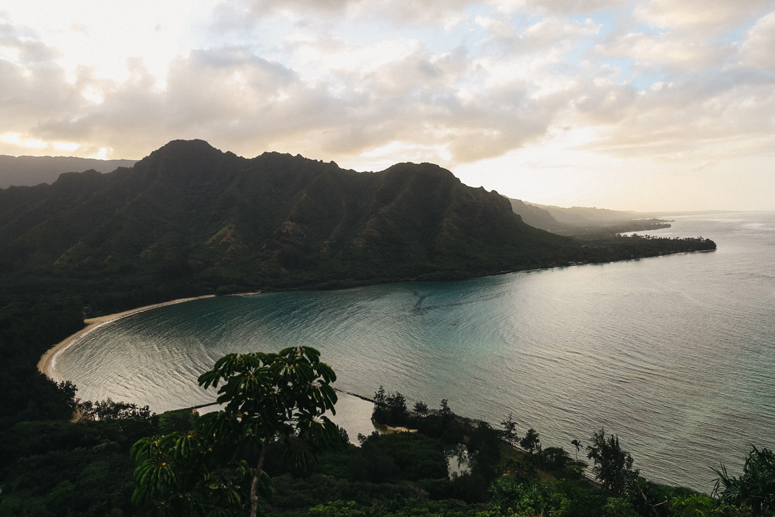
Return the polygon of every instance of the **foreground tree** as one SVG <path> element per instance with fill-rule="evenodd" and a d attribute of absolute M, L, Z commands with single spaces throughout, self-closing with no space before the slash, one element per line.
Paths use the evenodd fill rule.
<path fill-rule="evenodd" d="M 739 506 L 743 505 L 750 506 L 754 514 L 766 517 L 775 517 L 775 454 L 770 449 L 764 448 L 760 450 L 753 445 L 744 464 L 742 475 L 738 477 L 730 476 L 723 464 L 717 469 L 713 469 L 719 477 L 716 481 L 712 495 L 717 496 L 721 503 Z"/>
<path fill-rule="evenodd" d="M 339 440 L 338 428 L 323 414 L 328 410 L 335 414 L 336 393 L 330 385 L 336 378 L 333 370 L 319 359 L 319 351 L 309 347 L 284 348 L 280 353 L 229 354 L 219 359 L 212 369 L 199 377 L 199 384 L 205 388 L 216 387 L 220 384 L 218 402 L 225 405 L 225 410 L 203 416 L 197 429 L 192 431 L 142 439 L 132 447 L 132 456 L 136 463 L 135 477 L 136 489 L 132 499 L 137 503 L 154 502 L 156 513 L 171 515 L 235 515 L 242 512 L 249 502 L 251 517 L 255 517 L 259 510 L 258 495 L 268 498 L 274 493 L 271 480 L 263 469 L 269 445 L 276 440 L 284 441 L 295 465 L 305 467 L 310 456 Z M 253 469 L 244 461 L 246 450 L 258 450 L 257 466 Z"/>
<path fill-rule="evenodd" d="M 592 445 L 587 446 L 588 458 L 594 461 L 592 472 L 601 482 L 605 488 L 619 494 L 624 493 L 629 484 L 638 477 L 639 471 L 633 468 L 633 459 L 629 453 L 620 448 L 618 436 L 612 434 L 607 440 L 605 436 L 605 432 L 603 428 L 598 432 L 594 433 L 591 439 Z"/>

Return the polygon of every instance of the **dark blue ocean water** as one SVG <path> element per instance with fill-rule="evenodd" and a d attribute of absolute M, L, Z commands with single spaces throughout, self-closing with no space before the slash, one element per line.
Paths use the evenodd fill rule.
<path fill-rule="evenodd" d="M 434 407 L 445 397 L 456 413 L 497 423 L 513 413 L 522 433 L 530 426 L 539 431 L 544 446 L 561 446 L 572 451 L 571 439 L 586 441 L 600 427 L 617 434 L 646 478 L 711 491 L 714 475 L 710 468 L 722 461 L 737 473 L 750 444 L 775 448 L 775 212 L 676 217 L 672 228 L 651 233 L 662 236 L 703 236 L 717 241 L 716 252 L 685 254 L 615 263 L 525 272 L 459 282 L 394 284 L 330 292 L 298 292 L 201 300 L 141 313 L 96 330 L 58 356 L 55 376 L 76 382 L 80 398 L 126 400 L 150 405 L 157 412 L 211 401 L 213 395 L 199 390 L 195 378 L 225 352 L 272 351 L 291 345 L 314 345 L 338 374 L 337 387 L 370 396 L 383 384 L 388 391 L 400 390 L 410 402 L 422 400 Z M 368 427 L 369 406 L 347 399 L 340 421 L 353 435 Z"/>

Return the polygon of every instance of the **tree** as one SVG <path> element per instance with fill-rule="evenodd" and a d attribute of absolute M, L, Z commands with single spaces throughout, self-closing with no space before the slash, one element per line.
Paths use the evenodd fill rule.
<path fill-rule="evenodd" d="M 527 432 L 525 437 L 520 440 L 520 446 L 527 451 L 532 454 L 536 451 L 540 451 L 541 449 L 539 433 L 533 429 L 531 427 Z"/>
<path fill-rule="evenodd" d="M 571 460 L 568 452 L 566 452 L 563 448 L 553 447 L 549 447 L 542 450 L 539 455 L 541 463 L 545 469 L 554 470 L 564 468 Z"/>
<path fill-rule="evenodd" d="M 386 393 L 382 385 L 375 394 L 374 399 L 374 406 L 371 419 L 378 423 L 392 426 L 404 424 L 408 415 L 405 398 L 400 392 L 392 393 Z"/>
<path fill-rule="evenodd" d="M 395 392 L 394 394 L 390 394 L 386 399 L 387 408 L 390 410 L 390 419 L 392 425 L 401 425 L 405 423 L 408 416 L 408 414 L 405 397 L 399 392 Z"/>
<path fill-rule="evenodd" d="M 639 471 L 633 468 L 633 459 L 629 453 L 620 448 L 618 436 L 612 435 L 606 440 L 604 428 L 594 434 L 591 439 L 593 445 L 587 446 L 588 458 L 594 461 L 593 473 L 601 482 L 605 488 L 619 494 L 624 493 L 630 482 L 637 478 Z"/>
<path fill-rule="evenodd" d="M 375 392 L 374 399 L 375 404 L 374 411 L 378 408 L 386 405 L 386 393 L 384 388 L 381 384 L 379 390 Z"/>
<path fill-rule="evenodd" d="M 105 400 L 93 402 L 87 401 L 78 404 L 78 407 L 85 413 L 95 420 L 102 420 L 100 421 L 132 418 L 147 419 L 153 416 L 148 405 L 140 407 L 135 404 L 123 402 L 114 402 L 109 398 Z"/>
<path fill-rule="evenodd" d="M 453 417 L 453 413 L 450 408 L 448 404 L 448 399 L 442 399 L 440 405 L 441 408 L 439 413 L 445 426 L 449 424 Z"/>
<path fill-rule="evenodd" d="M 517 423 L 513 419 L 513 413 L 510 413 L 508 419 L 500 423 L 504 429 L 502 433 L 503 438 L 510 444 L 512 445 L 518 440 L 518 436 L 516 432 L 516 427 Z"/>
<path fill-rule="evenodd" d="M 485 479 L 488 483 L 492 482 L 499 474 L 499 468 L 501 461 L 501 449 L 500 432 L 494 429 L 486 422 L 478 422 L 476 429 L 469 432 L 468 450 L 473 461 L 473 467 L 470 472 L 474 475 L 478 475 Z"/>
<path fill-rule="evenodd" d="M 718 476 L 712 495 L 718 498 L 722 503 L 740 506 L 750 506 L 754 515 L 759 515 L 767 517 L 775 516 L 775 454 L 770 449 L 764 448 L 760 450 L 752 445 L 745 462 L 742 475 L 735 477 L 729 475 L 723 463 L 719 469 L 713 469 Z"/>
<path fill-rule="evenodd" d="M 576 461 L 578 461 L 578 452 L 581 446 L 581 444 L 579 440 L 575 439 L 571 441 L 571 444 L 575 446 L 576 448 Z"/>
<path fill-rule="evenodd" d="M 421 401 L 414 404 L 413 411 L 416 413 L 420 415 L 425 415 L 428 413 L 428 409 L 427 405 L 423 402 L 421 402 Z"/>
<path fill-rule="evenodd" d="M 336 378 L 333 370 L 319 359 L 319 351 L 309 347 L 285 348 L 278 353 L 228 354 L 217 361 L 212 369 L 199 377 L 198 383 L 206 389 L 224 383 L 219 389 L 218 403 L 225 405 L 224 410 L 202 416 L 197 430 L 141 439 L 132 447 L 132 456 L 136 463 L 135 480 L 137 487 L 133 496 L 134 502 L 154 501 L 158 512 L 173 515 L 232 515 L 244 509 L 249 500 L 251 517 L 255 517 L 258 511 L 258 496 L 271 497 L 273 490 L 271 480 L 263 469 L 269 445 L 278 439 L 285 442 L 292 460 L 299 467 L 305 467 L 310 456 L 339 441 L 339 430 L 324 414 L 327 410 L 335 414 L 336 393 L 330 385 Z M 244 459 L 251 447 L 259 452 L 256 468 L 250 468 Z"/>

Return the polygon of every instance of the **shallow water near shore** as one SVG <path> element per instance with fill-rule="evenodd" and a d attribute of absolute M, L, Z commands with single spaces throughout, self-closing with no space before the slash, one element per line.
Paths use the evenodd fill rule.
<path fill-rule="evenodd" d="M 411 403 L 420 400 L 435 408 L 444 397 L 455 413 L 496 423 L 513 413 L 522 434 L 531 426 L 540 432 L 543 446 L 561 446 L 570 451 L 573 438 L 585 442 L 600 427 L 617 434 L 643 474 L 651 480 L 711 491 L 714 474 L 709 468 L 723 461 L 732 473 L 738 473 L 750 445 L 775 448 L 775 213 L 739 213 L 677 217 L 671 229 L 648 232 L 658 236 L 702 236 L 717 241 L 718 251 L 518 273 L 458 282 L 389 284 L 341 291 L 281 293 L 200 300 L 148 311 L 105 325 L 64 351 L 57 359 L 55 377 L 75 381 L 81 398 L 125 400 L 149 405 L 156 412 L 210 402 L 215 395 L 198 389 L 195 378 L 227 352 L 274 351 L 289 345 L 316 346 L 338 375 L 338 388 L 370 397 L 382 384 L 389 391 L 401 391 Z M 368 402 L 344 401 L 336 420 L 347 428 L 351 438 L 370 431 Z"/>

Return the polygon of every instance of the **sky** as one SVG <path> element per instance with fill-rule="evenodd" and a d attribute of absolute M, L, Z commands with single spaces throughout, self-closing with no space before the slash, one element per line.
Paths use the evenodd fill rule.
<path fill-rule="evenodd" d="M 139 159 L 173 139 L 204 139 L 219 149 L 250 158 L 271 150 L 334 162 L 359 171 L 378 171 L 398 162 L 433 162 L 449 169 L 465 183 L 535 203 L 649 211 L 682 210 L 775 210 L 775 0 L 410 0 L 49 0 L 4 0 L 0 6 L 0 154 Z"/>

